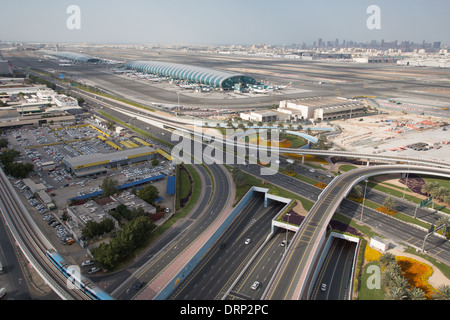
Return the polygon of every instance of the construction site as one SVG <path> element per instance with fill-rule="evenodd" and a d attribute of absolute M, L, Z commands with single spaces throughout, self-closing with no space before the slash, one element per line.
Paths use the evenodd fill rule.
<path fill-rule="evenodd" d="M 448 160 L 450 136 L 447 123 L 444 118 L 440 118 L 422 115 L 405 114 L 401 112 L 394 111 L 390 111 L 368 117 L 345 120 L 334 122 L 341 128 L 341 133 L 328 139 L 334 143 L 335 147 L 365 153 L 383 153 L 387 155 L 399 155 L 417 157 L 424 157 L 439 160 Z"/>

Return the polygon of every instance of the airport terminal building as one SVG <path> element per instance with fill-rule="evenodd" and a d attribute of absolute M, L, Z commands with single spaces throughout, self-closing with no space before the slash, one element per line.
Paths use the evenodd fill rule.
<path fill-rule="evenodd" d="M 81 53 L 61 51 L 57 51 L 41 50 L 40 52 L 48 54 L 56 57 L 60 59 L 64 59 L 76 62 L 87 63 L 97 63 L 101 62 L 101 60 L 97 58 L 86 55 Z"/>
<path fill-rule="evenodd" d="M 134 61 L 126 64 L 126 68 L 140 72 L 158 75 L 178 79 L 195 82 L 196 83 L 228 90 L 233 89 L 235 84 L 250 85 L 256 84 L 256 80 L 248 76 L 237 73 L 206 68 L 181 64 L 155 61 Z"/>

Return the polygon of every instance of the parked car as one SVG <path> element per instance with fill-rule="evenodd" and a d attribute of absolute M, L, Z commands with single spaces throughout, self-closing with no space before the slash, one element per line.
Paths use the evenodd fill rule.
<path fill-rule="evenodd" d="M 92 267 L 88 272 L 89 274 L 93 274 L 99 271 L 101 269 L 97 267 Z"/>
<path fill-rule="evenodd" d="M 82 264 L 82 266 L 87 266 L 95 264 L 94 263 L 94 261 L 92 260 L 87 260 L 86 262 L 85 260 Z"/>

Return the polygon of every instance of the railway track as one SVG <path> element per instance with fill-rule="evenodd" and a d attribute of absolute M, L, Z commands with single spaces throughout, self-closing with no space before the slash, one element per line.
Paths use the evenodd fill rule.
<path fill-rule="evenodd" d="M 64 300 L 91 300 L 91 298 L 83 292 L 79 290 L 68 289 L 66 277 L 57 269 L 54 266 L 46 256 L 47 249 L 54 249 L 50 242 L 44 236 L 30 216 L 27 210 L 2 169 L 0 169 L 0 210 L 8 227 L 20 249 L 38 273 L 55 292 Z"/>

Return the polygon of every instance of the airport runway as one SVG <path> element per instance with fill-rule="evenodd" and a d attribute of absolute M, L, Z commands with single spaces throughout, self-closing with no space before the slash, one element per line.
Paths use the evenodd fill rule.
<path fill-rule="evenodd" d="M 227 57 L 184 53 L 174 53 L 157 55 L 142 51 L 138 51 L 124 55 L 123 51 L 112 51 L 107 54 L 98 50 L 90 53 L 125 61 L 138 60 L 156 60 L 189 64 L 244 73 L 258 80 L 266 80 L 268 84 L 284 85 L 291 81 L 294 88 L 300 89 L 274 94 L 268 94 L 235 99 L 218 93 L 212 98 L 205 94 L 194 95 L 172 90 L 163 89 L 158 85 L 153 86 L 146 83 L 120 77 L 106 71 L 112 66 L 100 65 L 75 65 L 67 67 L 60 67 L 57 61 L 45 60 L 38 62 L 39 56 L 33 53 L 9 52 L 7 58 L 12 60 L 14 65 L 24 68 L 55 70 L 56 75 L 63 71 L 67 77 L 74 76 L 79 79 L 84 79 L 90 83 L 95 83 L 107 92 L 148 105 L 154 102 L 174 105 L 199 106 L 210 108 L 236 108 L 269 106 L 276 104 L 281 100 L 312 96 L 340 96 L 350 98 L 356 96 L 375 96 L 379 98 L 402 98 L 408 101 L 417 101 L 442 110 L 442 106 L 447 106 L 450 92 L 450 69 L 408 67 L 398 66 L 394 64 L 364 64 L 337 62 L 302 61 L 282 59 L 267 59 L 243 57 Z"/>

